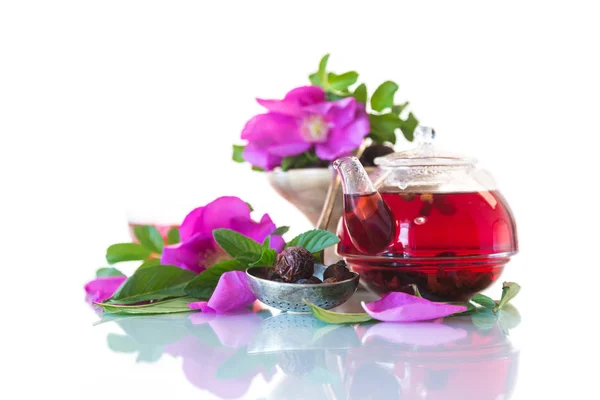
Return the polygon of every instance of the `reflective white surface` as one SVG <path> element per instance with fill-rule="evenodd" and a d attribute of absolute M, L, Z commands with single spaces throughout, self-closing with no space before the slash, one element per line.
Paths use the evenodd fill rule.
<path fill-rule="evenodd" d="M 94 328 L 94 333 L 103 336 L 102 344 L 112 360 L 111 364 L 128 367 L 128 380 L 142 379 L 148 369 L 164 371 L 163 379 L 136 387 L 137 394 L 144 398 L 154 398 L 157 390 L 175 385 L 173 377 L 178 375 L 176 392 L 197 398 L 292 399 L 509 399 L 518 383 L 519 351 L 508 335 L 520 321 L 516 310 L 498 320 L 488 313 L 423 323 L 400 324 L 392 323 L 376 323 L 357 326 L 325 324 L 309 314 L 280 313 L 263 308 L 257 303 L 254 310 L 218 316 L 201 313 L 129 317 L 105 316 Z M 101 386 L 90 393 L 100 398 L 112 392 L 110 387 Z M 107 370 L 101 372 L 103 379 L 109 382 L 123 378 Z M 354 309 L 364 295 L 358 294 L 346 307 Z"/>

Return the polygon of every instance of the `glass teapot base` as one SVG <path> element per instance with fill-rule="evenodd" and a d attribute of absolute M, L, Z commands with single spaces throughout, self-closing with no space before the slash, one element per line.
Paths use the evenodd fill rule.
<path fill-rule="evenodd" d="M 359 273 L 361 282 L 371 291 L 379 295 L 394 291 L 406 291 L 406 285 L 415 284 L 423 297 L 433 301 L 467 301 L 475 294 L 481 292 L 490 286 L 498 279 L 510 257 L 506 256 L 481 256 L 477 257 L 450 257 L 442 259 L 390 259 L 383 262 L 380 258 L 376 261 L 354 257 L 345 258 L 348 265 L 353 271 Z"/>

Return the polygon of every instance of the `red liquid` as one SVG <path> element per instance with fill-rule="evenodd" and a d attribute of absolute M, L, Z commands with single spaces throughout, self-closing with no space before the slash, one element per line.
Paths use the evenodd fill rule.
<path fill-rule="evenodd" d="M 416 283 L 424 296 L 436 300 L 461 300 L 489 286 L 499 275 L 510 254 L 517 251 L 516 231 L 511 213 L 499 192 L 493 191 L 439 194 L 411 193 L 407 194 L 391 193 L 382 193 L 381 198 L 386 205 L 381 204 L 377 193 L 365 195 L 344 195 L 345 223 L 340 234 L 342 240 L 338 246 L 338 253 L 344 256 L 353 269 L 360 274 L 364 283 L 376 292 L 382 293 L 400 290 L 407 284 Z M 387 215 L 390 211 L 394 218 L 391 226 Z M 350 238 L 349 232 L 353 234 L 354 242 Z"/>
<path fill-rule="evenodd" d="M 150 225 L 155 227 L 159 232 L 163 238 L 166 245 L 167 243 L 167 235 L 169 231 L 173 228 L 179 228 L 179 225 L 172 225 L 150 224 L 141 224 L 129 222 L 129 230 L 132 241 L 137 243 L 138 241 L 134 234 L 134 228 L 140 226 L 146 226 Z"/>

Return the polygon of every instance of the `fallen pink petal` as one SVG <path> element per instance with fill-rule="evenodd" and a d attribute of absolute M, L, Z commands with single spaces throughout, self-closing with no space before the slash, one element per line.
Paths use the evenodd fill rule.
<path fill-rule="evenodd" d="M 87 283 L 84 288 L 86 293 L 86 300 L 89 302 L 102 302 L 111 297 L 114 293 L 128 277 L 125 276 L 110 276 L 106 277 L 100 277 Z"/>
<path fill-rule="evenodd" d="M 232 271 L 222 274 L 216 288 L 208 302 L 193 302 L 188 304 L 191 310 L 199 310 L 206 313 L 215 313 L 220 314 L 225 312 L 250 306 L 256 299 L 249 287 L 247 282 L 246 273 L 242 271 Z"/>
<path fill-rule="evenodd" d="M 371 317 L 380 321 L 389 322 L 406 322 L 427 321 L 466 311 L 466 306 L 460 306 L 434 302 L 415 296 L 400 292 L 390 292 L 377 301 L 366 303 L 362 302 L 362 307 Z"/>

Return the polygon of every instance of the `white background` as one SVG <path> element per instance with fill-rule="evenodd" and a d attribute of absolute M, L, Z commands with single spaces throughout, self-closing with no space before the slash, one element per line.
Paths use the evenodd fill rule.
<path fill-rule="evenodd" d="M 11 398 L 21 398 L 27 393 L 64 393 L 82 399 L 82 391 L 102 390 L 106 393 L 131 393 L 136 382 L 105 382 L 100 390 L 93 371 L 118 367 L 92 331 L 93 315 L 83 301 L 83 285 L 103 263 L 105 246 L 128 239 L 126 209 L 151 210 L 179 219 L 190 209 L 225 194 L 242 196 L 260 213 L 268 212 L 278 225 L 292 225 L 296 233 L 311 227 L 308 222 L 269 188 L 263 175 L 230 161 L 231 149 L 247 119 L 261 111 L 254 97 L 281 98 L 288 89 L 305 84 L 324 53 L 331 52 L 330 68 L 337 72 L 356 69 L 371 91 L 385 79 L 399 82 L 398 99 L 406 99 L 422 123 L 435 127 L 441 146 L 478 157 L 495 177 L 517 218 L 521 250 L 502 277 L 522 284 L 524 290 L 516 302 L 523 316 L 520 376 L 514 399 L 544 398 L 548 393 L 591 399 L 595 374 L 584 363 L 595 360 L 596 334 L 591 329 L 597 304 L 599 256 L 598 127 L 600 80 L 598 7 L 591 1 L 542 1 L 286 2 L 246 1 L 230 2 L 174 1 L 0 1 L 0 181 L 1 305 L 2 365 L 6 367 L 1 390 L 18 390 Z"/>

